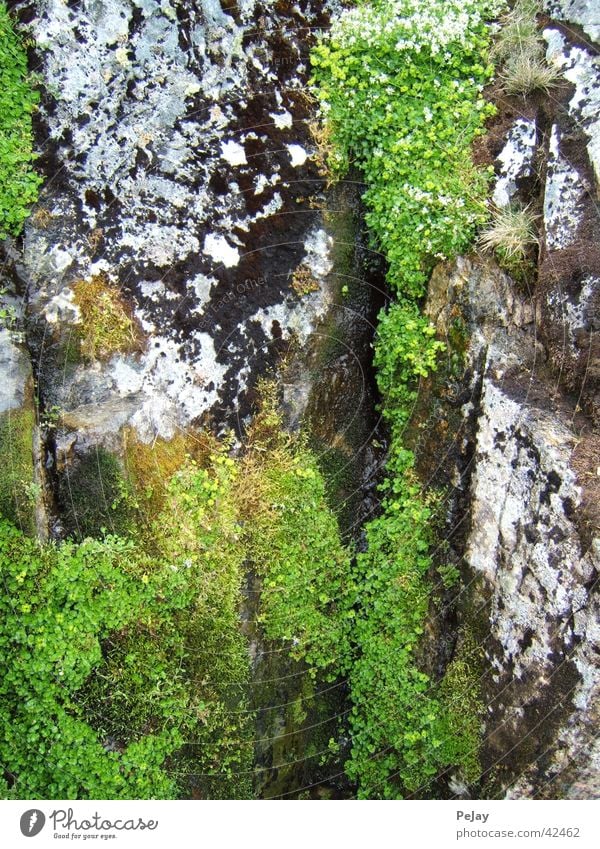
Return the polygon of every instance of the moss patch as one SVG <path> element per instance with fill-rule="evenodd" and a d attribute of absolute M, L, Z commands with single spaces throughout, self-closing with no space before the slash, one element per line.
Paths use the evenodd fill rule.
<path fill-rule="evenodd" d="M 131 488 L 124 476 L 121 465 L 116 456 L 101 446 L 97 446 L 62 473 L 59 482 L 59 500 L 66 528 L 76 539 L 84 539 L 88 537 L 99 538 L 107 532 L 123 535 L 131 533 L 134 506 Z"/>
<path fill-rule="evenodd" d="M 0 477 L 0 515 L 8 519 L 28 534 L 34 532 L 34 519 L 33 486 L 34 476 L 33 453 L 33 430 L 35 422 L 35 415 L 32 409 L 9 410 L 0 415 L 0 466 L 2 470 Z"/>
<path fill-rule="evenodd" d="M 135 493 L 136 502 L 142 519 L 146 521 L 154 519 L 164 506 L 168 481 L 188 461 L 192 458 L 201 464 L 205 463 L 216 448 L 216 441 L 207 434 L 187 432 L 179 432 L 171 439 L 158 438 L 149 443 L 141 442 L 132 428 L 127 428 L 123 431 L 124 463 L 126 476 Z"/>
<path fill-rule="evenodd" d="M 459 765 L 461 776 L 467 783 L 474 783 L 480 778 L 481 766 L 479 755 L 484 707 L 480 684 L 484 661 L 484 651 L 469 632 L 459 642 L 459 649 L 447 669 L 439 688 L 443 720 L 444 759 L 449 763 Z"/>
<path fill-rule="evenodd" d="M 77 330 L 79 338 L 81 355 L 88 360 L 106 360 L 116 353 L 134 352 L 141 349 L 142 337 L 141 330 L 133 318 L 131 309 L 123 297 L 118 287 L 102 274 L 98 274 L 87 280 L 78 280 L 73 284 L 74 302 L 80 310 L 81 322 Z"/>

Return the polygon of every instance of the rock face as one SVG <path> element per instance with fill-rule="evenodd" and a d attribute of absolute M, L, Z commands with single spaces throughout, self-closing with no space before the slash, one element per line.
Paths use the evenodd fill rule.
<path fill-rule="evenodd" d="M 59 407 L 81 424 L 94 404 L 99 419 L 108 418 L 116 407 L 144 441 L 169 436 L 210 413 L 218 422 L 237 426 L 248 411 L 247 389 L 294 337 L 304 343 L 333 298 L 327 283 L 332 243 L 313 200 L 323 186 L 312 155 L 315 149 L 308 127 L 312 107 L 305 93 L 310 32 L 328 20 L 321 6 L 244 2 L 225 11 L 213 0 L 156 3 L 149 0 L 88 0 L 74 5 L 55 0 L 17 3 L 20 20 L 36 41 L 35 64 L 47 85 L 39 120 L 40 167 L 49 177 L 26 231 L 18 272 L 27 289 L 32 342 L 40 368 L 40 389 L 45 403 Z M 142 352 L 118 352 L 101 366 L 73 361 L 67 350 L 82 321 L 73 292 L 75 285 L 96 280 L 101 275 L 121 290 L 146 338 Z M 316 283 L 314 290 L 299 297 L 290 284 L 296 267 L 308 268 Z"/>
<path fill-rule="evenodd" d="M 600 573 L 599 454 L 598 416 L 600 259 L 598 221 L 598 61 L 593 46 L 580 37 L 578 29 L 553 23 L 544 29 L 549 61 L 569 84 L 534 102 L 502 104 L 505 113 L 513 112 L 512 123 L 504 118 L 505 140 L 497 146 L 495 201 L 499 207 L 513 201 L 531 204 L 540 215 L 540 246 L 536 272 L 517 283 L 487 258 L 459 258 L 454 264 L 437 268 L 430 283 L 427 311 L 455 357 L 457 322 L 465 345 L 461 374 L 450 387 L 454 406 L 458 398 L 462 415 L 451 421 L 449 400 L 438 391 L 450 427 L 443 444 L 446 460 L 439 464 L 444 484 L 453 486 L 456 508 L 450 510 L 448 539 L 451 556 L 462 563 L 463 585 L 456 602 L 458 625 L 469 625 L 481 639 L 488 670 L 482 681 L 487 712 L 482 743 L 483 782 L 473 794 L 519 798 L 594 798 L 599 792 L 600 749 L 597 738 L 600 703 L 600 645 L 598 577 Z M 592 4 L 554 3 L 546 5 L 559 19 L 580 23 L 589 36 L 597 39 L 600 16 L 592 14 Z"/>
<path fill-rule="evenodd" d="M 600 42 L 600 4 L 595 0 L 546 0 L 544 7 L 548 14 L 560 21 L 567 21 L 581 26 L 588 37 L 596 42 Z"/>
<path fill-rule="evenodd" d="M 467 527 L 459 540 L 448 538 L 464 555 L 464 583 L 458 600 L 459 622 L 467 622 L 482 638 L 488 670 L 482 682 L 487 710 L 482 750 L 484 771 L 483 795 L 503 793 L 513 797 L 591 797 L 597 793 L 597 758 L 596 728 L 600 680 L 597 577 L 600 570 L 600 539 L 593 504 L 597 497 L 598 481 L 591 458 L 597 456 L 598 440 L 589 422 L 558 389 L 537 331 L 541 316 L 528 296 L 518 292 L 510 278 L 487 260 L 461 258 L 450 267 L 438 267 L 431 280 L 428 310 L 440 333 L 447 337 L 459 314 L 469 341 L 464 364 L 462 421 L 449 436 L 456 458 L 446 472 L 462 502 Z"/>

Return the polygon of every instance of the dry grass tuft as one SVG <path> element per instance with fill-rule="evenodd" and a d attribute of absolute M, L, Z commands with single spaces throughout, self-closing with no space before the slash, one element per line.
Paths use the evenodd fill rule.
<path fill-rule="evenodd" d="M 142 333 L 118 287 L 108 279 L 107 275 L 99 274 L 87 280 L 78 280 L 73 285 L 74 301 L 80 310 L 81 322 L 78 328 L 81 356 L 88 360 L 106 360 L 114 354 L 138 351 L 142 348 Z"/>
<path fill-rule="evenodd" d="M 525 97 L 534 91 L 542 91 L 547 92 L 558 83 L 558 76 L 554 70 L 548 66 L 543 58 L 535 57 L 526 54 L 522 54 L 508 61 L 500 77 L 504 91 L 510 95 L 520 95 Z"/>
<path fill-rule="evenodd" d="M 484 250 L 491 251 L 498 251 L 504 260 L 524 260 L 530 248 L 539 243 L 537 232 L 537 217 L 529 208 L 519 209 L 512 207 L 508 207 L 494 212 L 491 224 L 480 234 L 479 243 Z"/>

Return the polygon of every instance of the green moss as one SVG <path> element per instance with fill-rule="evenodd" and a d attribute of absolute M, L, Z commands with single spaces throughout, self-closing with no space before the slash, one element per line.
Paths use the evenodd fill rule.
<path fill-rule="evenodd" d="M 168 485 L 174 474 L 193 459 L 203 465 L 208 461 L 212 453 L 218 449 L 218 442 L 209 435 L 190 431 L 177 433 L 172 439 L 168 440 L 158 437 L 150 443 L 143 443 L 132 428 L 125 428 L 122 435 L 124 460 L 123 466 L 130 495 L 128 501 L 135 514 L 136 532 L 141 543 L 151 547 L 153 539 L 153 523 L 164 507 L 168 492 Z"/>
<path fill-rule="evenodd" d="M 342 547 L 337 521 L 326 502 L 324 482 L 315 458 L 303 439 L 286 434 L 274 394 L 265 394 L 262 408 L 248 434 L 248 450 L 241 464 L 240 486 L 236 496 L 243 521 L 248 557 L 262 581 L 261 620 L 268 638 L 288 642 L 292 657 L 305 660 L 314 675 L 318 668 L 333 678 L 344 668 L 348 649 L 346 614 L 353 601 L 353 585 L 349 577 L 349 553 Z"/>
<path fill-rule="evenodd" d="M 439 687 L 440 700 L 442 708 L 441 735 L 443 742 L 443 758 L 448 763 L 456 765 L 462 778 L 469 784 L 478 782 L 481 772 L 479 753 L 481 742 L 482 724 L 484 717 L 484 704 L 481 691 L 481 678 L 483 670 L 484 655 L 481 646 L 477 644 L 470 633 L 466 632 L 459 640 L 459 649 L 447 669 Z"/>
<path fill-rule="evenodd" d="M 33 447 L 33 430 L 35 422 L 35 416 L 32 409 L 9 410 L 0 415 L 0 466 L 2 470 L 0 474 L 0 516 L 10 520 L 27 533 L 34 533 L 34 508 L 32 488 L 34 480 Z"/>
<path fill-rule="evenodd" d="M 127 536 L 133 529 L 134 501 L 132 490 L 125 477 L 119 458 L 101 446 L 96 446 L 61 473 L 59 480 L 59 500 L 66 529 L 76 538 L 81 539 L 88 537 L 98 538 L 108 533 Z"/>

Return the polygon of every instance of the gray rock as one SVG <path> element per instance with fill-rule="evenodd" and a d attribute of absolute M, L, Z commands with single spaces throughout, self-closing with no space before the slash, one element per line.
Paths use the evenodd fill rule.
<path fill-rule="evenodd" d="M 564 35 L 556 29 L 546 28 L 543 33 L 548 45 L 546 56 L 548 62 L 567 80 L 575 86 L 575 92 L 569 103 L 569 112 L 588 138 L 587 151 L 595 173 L 596 183 L 600 185 L 600 60 L 594 51 L 589 51 L 577 46 L 569 45 Z"/>
<path fill-rule="evenodd" d="M 600 567 L 598 527 L 582 519 L 594 494 L 586 491 L 588 468 L 575 459 L 583 438 L 574 425 L 575 414 L 545 375 L 543 350 L 537 338 L 536 313 L 532 303 L 492 262 L 462 257 L 435 270 L 430 283 L 427 310 L 443 339 L 458 315 L 465 324 L 468 341 L 465 368 L 469 402 L 463 407 L 463 420 L 454 437 L 458 443 L 473 442 L 461 452 L 474 458 L 462 473 L 457 467 L 455 497 L 461 498 L 470 524 L 463 547 L 467 571 L 458 606 L 484 637 L 487 670 L 483 692 L 487 710 L 482 751 L 485 764 L 501 764 L 504 777 L 496 790 L 516 799 L 543 796 L 593 798 L 597 791 L 598 746 L 595 740 L 600 688 L 600 649 L 595 582 Z M 452 792 L 462 792 L 456 779 Z"/>
<path fill-rule="evenodd" d="M 0 331 L 0 373 L 3 377 L 0 381 L 0 415 L 12 410 L 20 409 L 31 403 L 32 389 L 32 375 L 31 362 L 27 350 L 15 340 L 15 334 L 3 327 Z"/>
<path fill-rule="evenodd" d="M 517 193 L 517 181 L 531 174 L 532 164 L 536 149 L 536 120 L 520 118 L 513 125 L 508 132 L 505 145 L 497 158 L 499 170 L 492 197 L 494 204 L 498 207 L 507 207 Z"/>
<path fill-rule="evenodd" d="M 600 44 L 600 3 L 596 0 L 546 0 L 543 7 L 548 14 L 558 20 L 572 22 L 581 25 L 588 36 Z"/>
<path fill-rule="evenodd" d="M 590 191 L 590 187 L 577 170 L 560 151 L 560 133 L 557 126 L 553 124 L 549 146 L 547 174 L 544 189 L 544 230 L 546 251 L 566 248 L 575 242 L 582 218 L 585 197 Z"/>

